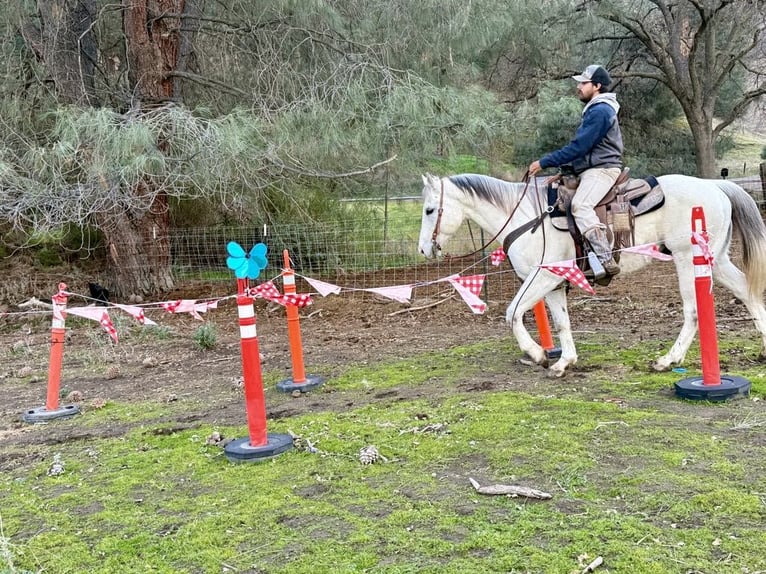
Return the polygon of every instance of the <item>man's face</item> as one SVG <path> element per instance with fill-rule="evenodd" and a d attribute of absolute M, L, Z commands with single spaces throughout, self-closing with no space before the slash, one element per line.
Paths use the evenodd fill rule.
<path fill-rule="evenodd" d="M 595 95 L 599 93 L 600 85 L 589 82 L 579 82 L 577 85 L 577 93 L 578 97 L 582 102 L 586 103 L 590 101 Z"/>

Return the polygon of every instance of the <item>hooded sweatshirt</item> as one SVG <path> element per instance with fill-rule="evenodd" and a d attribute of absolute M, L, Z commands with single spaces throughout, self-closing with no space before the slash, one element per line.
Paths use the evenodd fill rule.
<path fill-rule="evenodd" d="M 620 106 L 614 93 L 605 93 L 597 95 L 587 103 L 582 113 L 582 121 L 571 141 L 563 147 L 542 157 L 540 161 L 541 168 L 554 167 L 571 164 L 574 170 L 578 174 L 590 168 L 609 168 L 622 166 L 623 141 L 617 116 Z"/>

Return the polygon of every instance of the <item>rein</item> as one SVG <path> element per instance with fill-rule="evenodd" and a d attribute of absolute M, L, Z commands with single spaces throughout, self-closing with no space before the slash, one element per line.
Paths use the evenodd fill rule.
<path fill-rule="evenodd" d="M 446 256 L 450 259 L 462 259 L 470 257 L 478 253 L 482 252 L 494 242 L 508 225 L 521 204 L 529 188 L 529 179 L 526 173 L 524 179 L 526 182 L 522 193 L 507 219 L 498 231 L 492 238 L 479 248 L 467 254 L 456 256 Z M 542 223 L 543 219 L 553 211 L 553 207 L 550 206 L 538 216 L 512 231 L 506 238 L 503 244 L 503 249 L 507 253 L 508 249 L 513 242 L 530 229 L 534 232 L 538 226 Z M 437 214 L 437 218 L 432 236 L 432 245 L 435 251 L 441 251 L 441 247 L 436 240 L 440 228 L 440 224 L 443 212 L 444 186 L 444 178 L 441 178 L 439 206 Z"/>

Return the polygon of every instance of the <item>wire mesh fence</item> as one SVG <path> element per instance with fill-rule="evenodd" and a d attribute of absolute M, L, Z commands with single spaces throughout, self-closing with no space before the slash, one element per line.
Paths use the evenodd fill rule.
<path fill-rule="evenodd" d="M 258 224 L 242 227 L 191 228 L 175 229 L 171 233 L 173 269 L 177 282 L 196 280 L 230 282 L 233 276 L 226 266 L 226 244 L 233 240 L 247 249 L 259 241 L 267 244 L 269 264 L 262 277 L 266 279 L 278 276 L 283 264 L 283 251 L 287 250 L 291 263 L 297 274 L 334 283 L 350 292 L 392 285 L 415 285 L 418 293 L 431 293 L 440 287 L 435 282 L 454 274 L 484 274 L 488 276 L 485 297 L 501 299 L 511 297 L 520 284 L 506 262 L 502 267 L 492 267 L 487 256 L 497 244 L 469 257 L 459 257 L 482 247 L 489 238 L 479 229 L 466 223 L 458 236 L 451 239 L 448 249 L 454 255 L 428 262 L 418 253 L 418 237 L 420 229 L 420 197 L 404 197 L 377 201 L 375 209 L 364 209 L 362 218 L 351 218 L 332 224 L 314 222 L 276 226 Z M 733 179 L 754 197 L 762 213 L 766 210 L 761 178 L 754 177 Z M 658 277 L 658 285 L 667 285 L 668 277 Z M 306 292 L 311 290 L 307 284 L 300 285 Z M 668 268 L 667 273 L 673 275 L 673 270 Z M 664 273 L 658 269 L 652 272 Z"/>
<path fill-rule="evenodd" d="M 294 225 L 177 229 L 172 232 L 172 253 L 174 273 L 179 283 L 185 280 L 232 281 L 232 272 L 226 268 L 226 243 L 234 240 L 246 249 L 258 242 L 267 244 L 269 264 L 261 277 L 267 279 L 278 275 L 283 265 L 283 251 L 287 250 L 291 265 L 298 275 L 331 282 L 350 292 L 393 285 L 413 285 L 418 287 L 418 293 L 431 293 L 440 287 L 431 283 L 454 274 L 491 274 L 493 279 L 486 288 L 494 291 L 491 296 L 506 296 L 515 290 L 517 281 L 507 265 L 501 269 L 490 265 L 488 255 L 496 245 L 468 257 L 445 257 L 428 262 L 418 253 L 418 237 L 420 226 L 419 202 L 412 198 L 398 198 L 400 208 L 388 213 L 381 210 L 365 211 L 365 218 L 349 219 L 332 225 L 311 223 Z M 474 226 L 465 225 L 461 233 L 450 241 L 450 252 L 456 255 L 470 253 L 481 247 L 489 238 Z"/>

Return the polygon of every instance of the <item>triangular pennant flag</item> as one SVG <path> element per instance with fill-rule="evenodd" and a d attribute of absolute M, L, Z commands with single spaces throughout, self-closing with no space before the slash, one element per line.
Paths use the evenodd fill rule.
<path fill-rule="evenodd" d="M 104 330 L 108 333 L 115 343 L 119 342 L 116 330 L 107 311 L 105 309 L 99 321 Z"/>
<path fill-rule="evenodd" d="M 404 285 L 400 286 L 394 286 L 364 289 L 365 290 L 399 302 L 404 303 L 409 303 L 410 301 L 412 289 L 412 285 Z"/>
<path fill-rule="evenodd" d="M 494 266 L 500 266 L 506 259 L 506 254 L 502 247 L 500 247 L 493 251 L 490 255 L 491 264 Z"/>
<path fill-rule="evenodd" d="M 201 316 L 198 313 L 200 310 L 196 300 L 179 300 L 174 302 L 162 305 L 169 312 L 177 314 L 180 313 L 188 313 L 198 320 L 202 320 Z M 203 311 L 206 310 L 205 305 L 202 303 Z"/>
<path fill-rule="evenodd" d="M 157 325 L 157 323 L 147 318 L 144 313 L 144 309 L 140 307 L 136 306 L 127 305 L 119 304 L 112 304 L 116 307 L 126 312 L 135 318 L 140 323 L 144 325 Z"/>
<path fill-rule="evenodd" d="M 450 277 L 450 282 L 456 281 L 466 288 L 472 293 L 477 296 L 480 295 L 485 277 L 482 273 L 478 275 L 468 276 L 462 277 L 458 275 Z"/>
<path fill-rule="evenodd" d="M 273 281 L 267 281 L 249 289 L 250 295 L 255 298 L 263 298 L 267 300 L 273 301 L 280 298 L 281 294 L 278 289 L 274 284 Z"/>
<path fill-rule="evenodd" d="M 324 297 L 330 294 L 340 294 L 342 288 L 333 284 L 318 280 L 302 276 L 320 295 Z"/>
<path fill-rule="evenodd" d="M 648 256 L 663 261 L 669 261 L 673 259 L 672 255 L 661 252 L 657 244 L 651 243 L 628 247 L 623 249 L 623 252 Z"/>
<path fill-rule="evenodd" d="M 115 342 L 118 342 L 117 333 L 107 311 L 102 308 L 94 306 L 89 306 L 87 307 L 70 308 L 66 311 L 70 314 L 82 317 L 88 319 L 98 321 L 101 325 L 109 334 Z"/>
<path fill-rule="evenodd" d="M 540 265 L 539 267 L 564 278 L 571 283 L 592 294 L 596 294 L 592 287 L 588 282 L 583 273 L 575 263 L 574 259 L 570 260 Z"/>
<path fill-rule="evenodd" d="M 447 278 L 449 281 L 467 304 L 474 314 L 482 314 L 486 311 L 487 305 L 477 296 L 480 291 L 484 276 L 464 277 L 454 276 Z M 474 277 L 481 277 L 481 282 L 479 282 L 477 291 Z M 469 278 L 472 281 L 464 281 Z"/>

